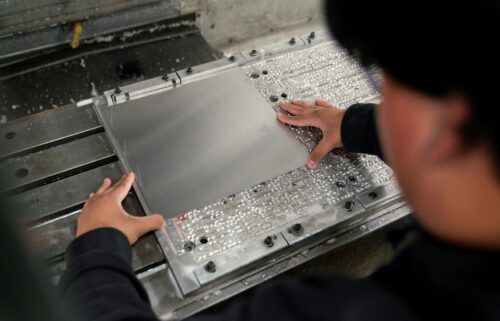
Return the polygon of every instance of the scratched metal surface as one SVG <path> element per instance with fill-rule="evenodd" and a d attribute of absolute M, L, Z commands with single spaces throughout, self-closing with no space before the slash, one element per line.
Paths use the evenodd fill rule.
<path fill-rule="evenodd" d="M 114 140 L 121 158 L 137 176 L 137 185 L 149 211 L 161 214 L 168 218 L 183 214 L 187 211 L 206 205 L 230 194 L 241 191 L 261 182 L 303 166 L 308 156 L 306 148 L 296 139 L 291 131 L 277 121 L 273 111 L 241 70 L 234 69 L 214 76 L 187 84 L 173 90 L 101 109 L 102 118 Z"/>

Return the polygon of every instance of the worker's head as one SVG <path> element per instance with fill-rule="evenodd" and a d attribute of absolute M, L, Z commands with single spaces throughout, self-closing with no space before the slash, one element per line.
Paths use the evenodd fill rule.
<path fill-rule="evenodd" d="M 498 115 L 500 100 L 497 78 L 500 74 L 500 0 L 451 1 L 421 0 L 417 1 L 327 0 L 328 21 L 337 41 L 366 66 L 374 65 L 380 67 L 384 76 L 381 86 L 382 102 L 377 115 L 378 127 L 384 152 L 419 220 L 428 230 L 440 236 L 470 244 L 500 242 L 500 124 Z M 485 212 L 497 214 L 483 217 Z M 476 239 L 482 233 L 481 240 Z"/>

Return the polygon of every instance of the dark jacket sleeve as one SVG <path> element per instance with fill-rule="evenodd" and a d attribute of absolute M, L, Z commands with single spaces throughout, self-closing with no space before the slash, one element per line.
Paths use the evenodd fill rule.
<path fill-rule="evenodd" d="M 354 152 L 376 155 L 383 159 L 384 159 L 377 131 L 375 117 L 376 104 L 355 104 L 346 110 L 341 126 L 341 138 L 344 148 L 349 151 Z"/>
<path fill-rule="evenodd" d="M 81 320 L 106 321 L 131 320 L 139 320 L 143 321 L 158 320 L 151 308 L 147 294 L 139 280 L 137 279 L 131 266 L 131 248 L 125 235 L 116 229 L 108 228 L 102 228 L 84 234 L 73 241 L 67 249 L 66 254 L 67 268 L 61 280 L 60 289 L 67 305 L 66 310 L 71 313 L 81 316 Z"/>

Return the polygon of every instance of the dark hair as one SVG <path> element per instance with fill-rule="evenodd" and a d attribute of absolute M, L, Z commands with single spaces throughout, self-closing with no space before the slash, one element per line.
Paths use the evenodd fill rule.
<path fill-rule="evenodd" d="M 464 142 L 475 143 L 480 139 L 489 142 L 496 159 L 497 168 L 500 172 L 500 125 L 498 118 L 500 99 L 499 79 L 500 75 L 500 0 L 488 0 L 461 1 L 453 0 L 412 0 L 408 1 L 382 0 L 325 0 L 329 24 L 335 39 L 365 66 L 376 65 L 402 83 L 433 96 L 441 96 L 455 92 L 463 93 L 471 102 L 472 116 L 464 131 Z"/>

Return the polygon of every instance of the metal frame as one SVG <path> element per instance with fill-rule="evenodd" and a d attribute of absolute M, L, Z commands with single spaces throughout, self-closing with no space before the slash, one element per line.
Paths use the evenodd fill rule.
<path fill-rule="evenodd" d="M 301 224 L 304 232 L 298 236 L 290 233 L 289 228 L 279 228 L 269 233 L 273 237 L 274 247 L 268 247 L 254 240 L 230 249 L 217 258 L 223 257 L 221 267 L 214 272 L 207 272 L 202 265 L 196 264 L 186 256 L 178 256 L 172 249 L 172 242 L 166 229 L 155 233 L 169 263 L 139 275 L 152 297 L 155 310 L 163 317 L 169 319 L 183 318 L 211 305 L 252 287 L 292 267 L 307 261 L 320 254 L 365 235 L 372 231 L 404 217 L 411 213 L 411 209 L 405 203 L 396 184 L 392 181 L 382 186 L 378 186 L 350 199 L 354 205 L 347 211 L 342 203 L 331 210 L 296 222 Z M 306 35 L 248 52 L 238 53 L 228 58 L 189 68 L 104 93 L 105 101 L 96 104 L 96 110 L 121 103 L 170 90 L 191 82 L 212 77 L 216 74 L 232 68 L 239 68 L 275 56 L 295 51 L 299 48 L 331 41 L 327 33 L 320 32 Z M 147 213 L 149 212 L 139 190 L 138 195 Z M 177 294 L 175 298 L 167 293 L 162 293 L 166 288 Z M 157 284 L 164 282 L 163 288 Z M 315 253 L 310 256 L 303 253 Z M 164 279 L 160 283 L 157 278 Z"/>

